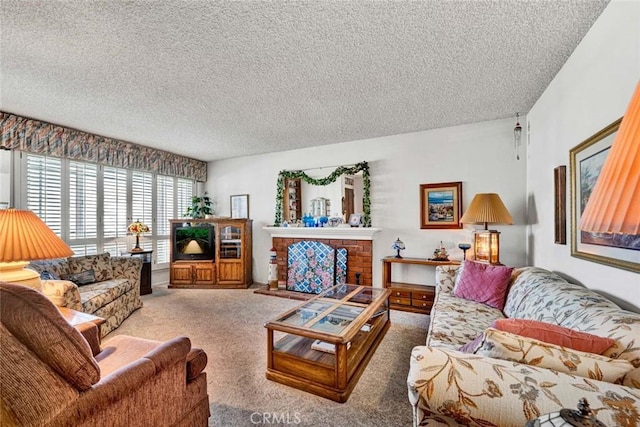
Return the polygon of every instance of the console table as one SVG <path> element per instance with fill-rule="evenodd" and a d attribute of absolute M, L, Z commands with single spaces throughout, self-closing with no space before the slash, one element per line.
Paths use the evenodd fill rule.
<path fill-rule="evenodd" d="M 392 290 L 389 299 L 390 308 L 405 311 L 420 313 L 429 314 L 435 297 L 435 287 L 432 285 L 426 285 L 396 282 L 392 282 L 392 264 L 405 264 L 429 266 L 448 265 L 459 265 L 460 261 L 433 261 L 422 258 L 398 258 L 391 256 L 382 259 L 383 267 L 382 287 Z"/>

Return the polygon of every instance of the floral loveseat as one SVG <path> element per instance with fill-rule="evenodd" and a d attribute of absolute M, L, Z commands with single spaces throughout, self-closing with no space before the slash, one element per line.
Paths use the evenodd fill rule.
<path fill-rule="evenodd" d="M 590 290 L 566 281 L 554 273 L 535 267 L 527 267 L 514 270 L 503 311 L 479 303 L 454 296 L 453 290 L 458 267 L 438 266 L 436 270 L 436 298 L 432 311 L 426 346 L 415 347 L 412 352 L 408 379 L 409 397 L 414 413 L 414 425 L 523 426 L 527 421 L 563 408 L 576 408 L 579 398 L 586 397 L 595 416 L 606 425 L 640 426 L 640 314 L 622 310 L 612 302 Z M 598 357 L 613 359 L 613 363 L 630 363 L 628 373 L 612 382 L 603 381 L 600 368 L 595 368 L 583 376 L 537 366 L 543 358 L 558 357 L 566 367 L 581 367 L 581 353 L 571 351 L 546 354 L 526 364 L 457 351 L 460 347 L 483 334 L 494 320 L 505 317 L 536 320 L 615 339 L 615 344 Z M 600 361 L 600 365 L 606 372 L 606 363 Z M 523 350 L 516 345 L 514 351 Z"/>
<path fill-rule="evenodd" d="M 140 297 L 140 275 L 142 267 L 142 260 L 138 257 L 112 257 L 107 253 L 102 254 L 32 262 L 29 267 L 45 276 L 57 278 L 53 280 L 42 280 L 42 292 L 59 307 L 66 307 L 104 318 L 106 322 L 101 325 L 100 335 L 104 336 L 116 328 L 134 311 L 143 306 Z M 95 282 L 79 286 L 69 280 L 58 280 L 73 275 L 78 275 L 92 270 Z"/>

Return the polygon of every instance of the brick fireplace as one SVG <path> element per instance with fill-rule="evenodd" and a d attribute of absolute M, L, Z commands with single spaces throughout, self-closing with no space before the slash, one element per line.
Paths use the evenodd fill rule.
<path fill-rule="evenodd" d="M 288 260 L 288 248 L 290 244 L 306 241 L 317 241 L 329 245 L 335 249 L 344 248 L 347 250 L 347 283 L 352 284 L 356 284 L 356 273 L 360 273 L 360 285 L 372 286 L 372 252 L 373 244 L 372 240 L 333 239 L 313 238 L 293 238 L 273 237 L 272 242 L 277 254 L 278 274 L 278 280 L 279 284 L 285 284 L 287 280 Z"/>
<path fill-rule="evenodd" d="M 315 241 L 323 243 L 336 249 L 345 248 L 347 252 L 347 269 L 346 284 L 356 284 L 356 274 L 359 274 L 359 281 L 360 285 L 373 286 L 373 236 L 380 228 L 345 227 L 304 228 L 300 227 L 262 227 L 269 232 L 272 238 L 272 244 L 277 253 L 278 275 L 279 288 L 283 289 L 287 283 L 288 261 L 288 247 L 294 243 L 306 241 Z"/>

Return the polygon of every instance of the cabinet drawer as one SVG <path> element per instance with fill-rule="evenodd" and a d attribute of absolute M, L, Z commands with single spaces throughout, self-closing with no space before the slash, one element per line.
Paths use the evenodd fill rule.
<path fill-rule="evenodd" d="M 412 299 L 412 306 L 421 308 L 426 310 L 430 310 L 433 304 L 432 300 L 427 301 L 423 300 L 414 299 L 413 301 Z"/>
<path fill-rule="evenodd" d="M 433 290 L 427 290 L 423 291 L 413 291 L 412 293 L 412 297 L 414 300 L 429 301 L 433 301 L 435 297 L 435 291 Z"/>
<path fill-rule="evenodd" d="M 403 305 L 410 306 L 411 304 L 411 298 L 404 298 L 396 297 L 392 295 L 392 296 L 389 297 L 389 303 L 399 305 Z"/>
<path fill-rule="evenodd" d="M 392 296 L 394 298 L 405 298 L 410 299 L 411 297 L 411 292 L 412 291 L 399 288 L 391 288 L 391 293 L 389 297 L 391 300 Z"/>

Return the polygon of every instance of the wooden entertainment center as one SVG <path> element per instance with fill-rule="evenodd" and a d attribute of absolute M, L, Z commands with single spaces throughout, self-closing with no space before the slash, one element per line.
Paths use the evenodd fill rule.
<path fill-rule="evenodd" d="M 213 219 L 177 219 L 171 220 L 171 252 L 170 279 L 169 288 L 246 288 L 253 283 L 252 274 L 252 220 L 245 219 L 215 218 Z M 210 230 L 209 239 L 192 239 L 200 241 L 200 246 L 191 246 L 191 242 L 176 241 L 177 231 L 190 229 Z M 186 250 L 187 246 L 194 249 Z M 179 247 L 185 249 L 180 252 Z"/>

